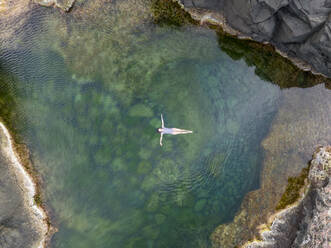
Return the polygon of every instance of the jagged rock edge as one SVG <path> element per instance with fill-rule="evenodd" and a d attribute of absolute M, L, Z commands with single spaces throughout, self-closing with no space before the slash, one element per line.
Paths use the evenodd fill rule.
<path fill-rule="evenodd" d="M 194 8 L 189 8 L 185 7 L 183 3 L 179 0 L 168 0 L 178 3 L 183 10 L 190 14 L 191 18 L 196 21 L 197 21 L 202 25 L 206 24 L 209 25 L 219 26 L 225 33 L 235 37 L 242 40 L 250 40 L 258 42 L 264 45 L 271 45 L 275 50 L 278 53 L 283 57 L 289 60 L 296 66 L 300 69 L 304 71 L 309 71 L 315 75 L 319 75 L 324 77 L 329 78 L 328 76 L 322 73 L 315 70 L 311 65 L 304 61 L 298 58 L 293 57 L 286 53 L 287 52 L 282 51 L 275 46 L 271 43 L 267 41 L 260 42 L 256 40 L 249 36 L 245 35 L 238 30 L 235 29 L 228 24 L 226 18 L 220 13 L 213 11 L 204 9 Z"/>

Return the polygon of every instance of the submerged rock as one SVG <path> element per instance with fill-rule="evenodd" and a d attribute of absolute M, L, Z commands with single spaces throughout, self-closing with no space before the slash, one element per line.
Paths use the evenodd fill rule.
<path fill-rule="evenodd" d="M 146 206 L 147 211 L 152 212 L 153 212 L 158 209 L 159 203 L 159 195 L 157 193 L 153 193 L 149 200 L 148 204 L 147 202 L 147 208 Z"/>
<path fill-rule="evenodd" d="M 134 117 L 152 117 L 154 116 L 153 112 L 148 106 L 141 104 L 135 104 L 129 111 L 129 116 Z"/>
<path fill-rule="evenodd" d="M 256 241 L 245 246 L 245 248 L 259 248 L 266 247 L 270 248 L 283 247 L 300 248 L 321 247 L 329 247 L 329 235 L 331 231 L 331 215 L 330 211 L 331 207 L 331 183 L 330 179 L 331 175 L 331 146 L 327 146 L 318 149 L 315 153 L 311 165 L 309 176 L 310 185 L 308 191 L 300 201 L 294 206 L 284 210 L 276 216 L 271 226 L 270 231 L 266 231 L 262 233 L 263 241 Z"/>
<path fill-rule="evenodd" d="M 197 212 L 201 211 L 205 206 L 206 204 L 206 199 L 201 199 L 197 201 L 194 207 L 194 210 Z"/>
<path fill-rule="evenodd" d="M 156 214 L 155 217 L 156 224 L 160 225 L 161 224 L 165 221 L 166 217 L 165 215 L 161 214 Z"/>
<path fill-rule="evenodd" d="M 143 235 L 147 238 L 154 240 L 157 238 L 160 232 L 160 231 L 157 226 L 153 225 L 149 225 L 145 227 L 142 230 Z"/>

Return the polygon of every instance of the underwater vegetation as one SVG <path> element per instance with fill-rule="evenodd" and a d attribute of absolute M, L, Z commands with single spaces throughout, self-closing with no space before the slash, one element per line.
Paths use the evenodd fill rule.
<path fill-rule="evenodd" d="M 299 176 L 293 177 L 289 177 L 288 179 L 288 183 L 286 187 L 285 191 L 282 196 L 276 207 L 276 210 L 280 210 L 285 208 L 289 205 L 293 204 L 294 203 L 298 200 L 300 196 L 300 192 L 301 192 L 306 180 L 307 180 L 309 172 L 309 165 L 308 168 L 303 168 Z"/>
<path fill-rule="evenodd" d="M 152 12 L 153 16 L 153 21 L 157 24 L 164 25 L 177 26 L 181 26 L 189 24 L 193 24 L 197 26 L 198 22 L 191 18 L 190 14 L 188 13 L 182 8 L 181 7 L 178 2 L 174 1 L 164 0 L 152 0 L 151 7 Z"/>
<path fill-rule="evenodd" d="M 14 76 L 9 74 L 3 67 L 0 62 L 0 117 L 3 122 L 12 130 L 13 130 L 13 120 L 17 118 L 17 113 L 14 109 L 16 108 L 16 104 L 14 92 L 15 92 L 15 86 L 10 82 L 14 81 Z"/>
<path fill-rule="evenodd" d="M 219 42 L 221 49 L 229 55 L 233 60 L 244 59 L 249 66 L 256 66 L 255 73 L 264 79 L 277 85 L 281 88 L 299 87 L 302 88 L 310 87 L 322 83 L 326 84 L 331 82 L 331 80 L 319 75 L 315 75 L 308 71 L 304 71 L 295 66 L 292 62 L 285 58 L 275 51 L 274 47 L 270 45 L 266 45 L 250 40 L 241 40 L 226 34 L 221 29 L 217 29 L 219 37 Z"/>

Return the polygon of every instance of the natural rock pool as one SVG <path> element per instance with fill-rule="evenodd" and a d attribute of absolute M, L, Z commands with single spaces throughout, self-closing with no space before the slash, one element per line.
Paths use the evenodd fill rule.
<path fill-rule="evenodd" d="M 18 34 L 0 50 L 1 73 L 7 75 L 0 88 L 2 99 L 12 102 L 7 106 L 13 128 L 30 149 L 34 165 L 43 178 L 43 199 L 51 210 L 51 219 L 58 229 L 51 242 L 51 247 L 57 248 L 64 247 L 210 247 L 209 236 L 218 225 L 232 220 L 246 193 L 259 187 L 259 180 L 263 156 L 262 141 L 268 132 L 283 95 L 279 86 L 256 75 L 254 66 L 239 58 L 235 60 L 219 48 L 229 46 L 212 30 L 189 25 L 180 27 L 154 24 L 151 17 L 150 1 L 136 0 L 127 0 L 103 5 L 88 0 L 66 15 L 52 9 L 36 8 Z M 159 135 L 155 130 L 161 126 L 160 113 L 164 116 L 166 126 L 193 130 L 194 134 L 164 137 L 162 148 L 159 144 Z M 318 85 L 318 92 L 328 90 Z"/>

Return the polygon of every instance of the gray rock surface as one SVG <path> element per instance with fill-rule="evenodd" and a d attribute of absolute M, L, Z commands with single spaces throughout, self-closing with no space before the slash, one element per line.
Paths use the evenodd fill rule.
<path fill-rule="evenodd" d="M 9 157 L 8 152 L 9 144 L 4 132 L 0 128 L 0 204 L 0 248 L 20 248 L 41 247 L 39 242 L 43 239 L 44 232 L 41 231 L 40 224 L 32 211 L 26 201 L 26 192 L 22 185 L 21 180 L 13 169 L 13 160 Z"/>
<path fill-rule="evenodd" d="M 278 214 L 273 222 L 270 231 L 262 232 L 263 241 L 247 244 L 245 248 L 312 248 L 328 248 L 331 236 L 331 150 L 331 146 L 321 147 L 314 155 L 314 158 L 311 162 L 311 167 L 309 173 L 309 178 L 310 186 L 308 191 L 300 202 L 295 206 L 285 210 Z"/>
<path fill-rule="evenodd" d="M 277 48 L 291 57 L 299 59 L 309 65 L 313 71 L 321 73 L 331 78 L 331 0 L 231 0 L 177 0 L 188 12 L 193 13 L 199 10 L 200 14 L 198 19 L 203 18 L 203 15 L 213 13 L 221 15 L 225 20 L 220 20 L 221 25 L 225 23 L 245 37 L 250 37 L 255 40 L 263 42 L 269 42 Z M 236 35 L 239 34 L 231 32 Z"/>
<path fill-rule="evenodd" d="M 76 0 L 33 0 L 38 4 L 44 6 L 51 6 L 53 5 L 63 10 L 64 11 L 69 11 L 72 7 L 75 1 Z"/>

